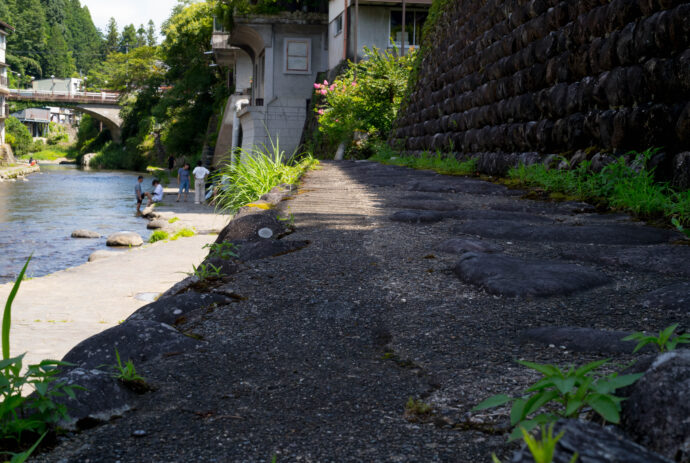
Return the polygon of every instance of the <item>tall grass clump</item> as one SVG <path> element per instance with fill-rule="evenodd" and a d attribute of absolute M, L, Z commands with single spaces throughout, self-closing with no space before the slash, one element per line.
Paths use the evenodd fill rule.
<path fill-rule="evenodd" d="M 633 162 L 626 162 L 626 157 L 621 157 L 598 172 L 591 171 L 591 162 L 585 160 L 572 170 L 549 169 L 542 164 L 522 165 L 510 170 L 508 176 L 522 186 L 538 187 L 552 193 L 562 193 L 575 198 L 603 204 L 615 210 L 628 211 L 641 218 L 665 218 L 676 221 L 682 225 L 690 225 L 690 192 L 676 192 L 666 182 L 656 182 L 654 178 L 654 168 L 647 168 L 650 159 L 659 149 L 649 149 L 641 153 L 633 152 L 627 154 Z"/>
<path fill-rule="evenodd" d="M 239 149 L 237 153 L 237 161 L 221 167 L 215 177 L 219 185 L 216 199 L 218 208 L 224 212 L 234 212 L 244 205 L 257 200 L 263 195 L 279 184 L 292 184 L 297 182 L 303 173 L 317 162 L 312 155 L 300 156 L 293 155 L 288 157 L 280 148 L 278 140 L 270 140 L 269 146 L 264 144 L 260 147 L 249 150 Z"/>

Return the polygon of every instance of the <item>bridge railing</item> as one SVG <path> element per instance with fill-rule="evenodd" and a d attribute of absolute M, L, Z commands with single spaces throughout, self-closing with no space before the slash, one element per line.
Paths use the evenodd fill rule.
<path fill-rule="evenodd" d="M 9 99 L 16 100 L 27 100 L 65 102 L 88 103 L 96 103 L 117 104 L 120 96 L 120 93 L 100 92 L 80 92 L 52 91 L 46 91 L 26 89 L 10 89 Z"/>

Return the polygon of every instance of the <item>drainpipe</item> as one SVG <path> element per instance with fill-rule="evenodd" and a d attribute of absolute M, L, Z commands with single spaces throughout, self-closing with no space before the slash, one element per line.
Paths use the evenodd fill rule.
<path fill-rule="evenodd" d="M 406 22 L 406 0 L 402 0 L 402 28 L 401 41 L 402 45 L 401 56 L 405 57 L 405 44 Z"/>
<path fill-rule="evenodd" d="M 354 43 L 354 64 L 356 65 L 358 61 L 358 35 L 359 29 L 358 31 L 359 8 L 359 0 L 355 0 L 355 20 Z M 356 66 L 355 68 L 355 79 L 356 77 Z"/>
<path fill-rule="evenodd" d="M 347 60 L 348 36 L 349 21 L 348 20 L 348 4 L 347 0 L 344 0 L 344 6 L 343 19 L 344 23 L 343 30 L 343 40 L 344 44 L 343 51 L 343 60 Z"/>
<path fill-rule="evenodd" d="M 236 101 L 233 107 L 233 127 L 232 132 L 231 155 L 231 164 L 235 164 L 235 152 L 238 145 L 239 138 L 240 122 L 239 118 L 238 113 L 242 110 L 243 106 L 249 105 L 249 99 L 243 98 Z"/>

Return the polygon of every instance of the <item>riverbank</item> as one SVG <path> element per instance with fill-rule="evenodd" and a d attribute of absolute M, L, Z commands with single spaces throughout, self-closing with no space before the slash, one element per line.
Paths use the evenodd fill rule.
<path fill-rule="evenodd" d="M 23 177 L 30 174 L 40 172 L 40 167 L 37 165 L 32 166 L 28 165 L 17 165 L 19 166 L 4 167 L 0 167 L 0 181 L 5 180 L 11 180 Z"/>
<path fill-rule="evenodd" d="M 154 211 L 164 220 L 178 219 L 170 226 L 194 228 L 201 233 L 192 237 L 169 241 L 163 241 L 128 250 L 112 249 L 109 258 L 89 263 L 23 282 L 13 307 L 11 351 L 15 353 L 27 353 L 26 360 L 29 364 L 47 358 L 60 359 L 77 343 L 108 328 L 115 326 L 143 305 L 153 301 L 157 296 L 182 279 L 206 256 L 207 252 L 203 247 L 216 239 L 215 234 L 224 227 L 229 217 L 215 214 L 210 206 L 174 202 L 174 197 L 167 193 L 160 207 Z M 0 300 L 5 300 L 11 288 L 11 283 L 0 285 Z"/>

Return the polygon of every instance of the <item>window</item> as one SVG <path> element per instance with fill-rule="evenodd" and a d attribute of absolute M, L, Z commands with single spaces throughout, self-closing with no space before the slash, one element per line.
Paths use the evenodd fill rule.
<path fill-rule="evenodd" d="M 343 15 L 342 13 L 336 17 L 333 22 L 333 36 L 338 36 L 341 32 L 342 34 L 343 26 Z"/>
<path fill-rule="evenodd" d="M 411 11 L 407 10 L 405 16 L 405 44 L 407 47 L 420 45 L 422 28 L 427 16 L 427 11 Z M 402 46 L 403 33 L 402 28 L 402 10 L 392 10 L 390 18 L 390 33 L 391 41 L 398 47 Z"/>
<path fill-rule="evenodd" d="M 310 73 L 311 39 L 285 39 L 285 68 L 284 72 L 289 73 Z"/>

